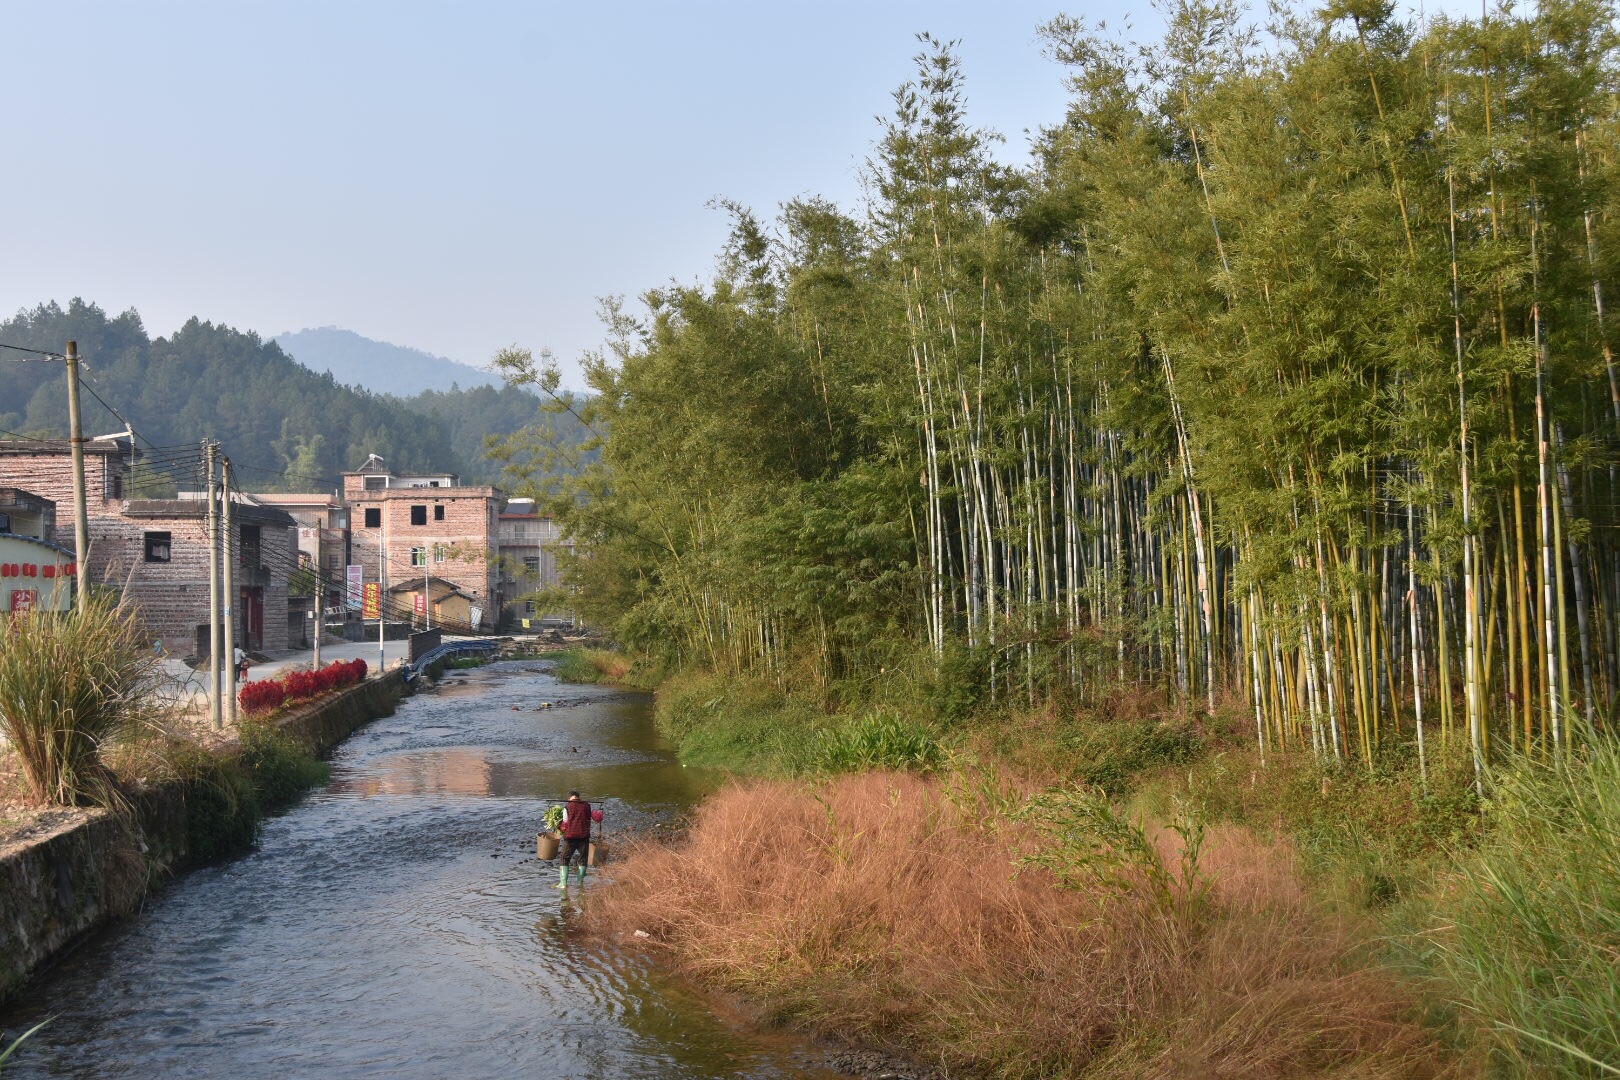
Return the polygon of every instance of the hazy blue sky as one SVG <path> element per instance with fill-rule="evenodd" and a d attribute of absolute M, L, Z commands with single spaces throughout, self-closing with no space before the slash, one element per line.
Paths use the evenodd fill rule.
<path fill-rule="evenodd" d="M 170 333 L 192 314 L 266 335 L 329 324 L 481 366 L 503 344 L 549 345 L 566 365 L 600 341 L 595 297 L 709 278 L 728 220 L 705 205 L 717 196 L 740 200 L 768 217 L 787 198 L 821 194 L 853 209 L 859 196 L 858 174 L 897 86 L 911 77 L 918 30 L 960 40 L 972 122 L 1005 133 L 1008 157 L 1023 157 L 1029 130 L 1059 119 L 1065 98 L 1061 71 L 1041 56 L 1035 28 L 1064 8 L 1022 0 L 772 3 L 343 2 L 0 2 L 6 32 L 7 161 L 0 184 L 10 240 L 0 264 L 0 312 L 80 295 L 113 313 L 135 306 L 152 335 Z M 1157 27 L 1146 5 L 1107 0 L 1071 14 Z"/>

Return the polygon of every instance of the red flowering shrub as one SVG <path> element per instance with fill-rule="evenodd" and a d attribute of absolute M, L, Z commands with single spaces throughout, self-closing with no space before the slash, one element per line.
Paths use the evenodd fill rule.
<path fill-rule="evenodd" d="M 321 691 L 319 674 L 315 672 L 300 670 L 287 672 L 281 679 L 288 700 L 296 700 L 314 696 Z"/>
<path fill-rule="evenodd" d="M 319 696 L 329 691 L 358 683 L 365 679 L 368 669 L 365 659 L 356 658 L 350 661 L 336 661 L 318 670 L 292 670 L 279 679 L 269 679 L 243 684 L 239 694 L 239 704 L 248 713 L 267 712 L 285 703 Z"/>
<path fill-rule="evenodd" d="M 245 683 L 240 689 L 238 698 L 240 707 L 249 714 L 271 711 L 283 704 L 286 694 L 282 684 L 276 680 L 261 680 Z"/>

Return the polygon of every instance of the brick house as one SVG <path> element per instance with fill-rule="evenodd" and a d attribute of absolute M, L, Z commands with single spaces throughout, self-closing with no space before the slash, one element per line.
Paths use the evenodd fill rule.
<path fill-rule="evenodd" d="M 456 473 L 394 474 L 373 454 L 360 469 L 343 474 L 343 500 L 349 511 L 352 561 L 363 567 L 366 582 L 383 581 L 390 587 L 429 575 L 469 599 L 469 614 L 479 614 L 479 624 L 494 622 L 501 605 L 496 574 L 497 520 L 503 496 L 489 485 L 461 485 Z"/>
<path fill-rule="evenodd" d="M 353 623 L 352 632 L 359 633 L 359 611 L 349 611 L 345 603 L 345 568 L 351 560 L 351 538 L 348 523 L 349 509 L 335 493 L 258 493 L 247 496 L 255 503 L 285 511 L 297 522 L 297 555 L 300 567 L 318 571 L 326 586 L 322 593 L 324 633 L 342 632 L 344 623 Z M 316 595 L 292 595 L 289 599 L 288 626 L 291 647 L 309 647 L 314 633 Z"/>
<path fill-rule="evenodd" d="M 103 583 L 119 589 L 137 606 L 144 629 L 170 653 L 186 656 L 204 653 L 209 609 L 206 503 L 198 499 L 126 499 L 139 454 L 126 439 L 85 443 L 86 502 L 90 547 L 81 576 L 86 583 Z M 287 574 L 296 563 L 293 518 L 279 510 L 237 501 L 233 505 L 237 628 L 244 646 L 255 649 L 286 649 Z M 0 441 L 0 485 L 16 485 L 69 508 L 73 503 L 71 448 L 67 440 Z M 71 551 L 74 529 L 71 512 L 56 521 L 50 540 Z"/>
<path fill-rule="evenodd" d="M 497 547 L 499 554 L 499 590 L 505 602 L 501 615 L 502 622 L 515 624 L 526 618 L 532 619 L 548 613 L 537 610 L 535 602 L 522 599 L 524 595 L 540 589 L 558 587 L 562 581 L 558 558 L 573 550 L 572 541 L 563 539 L 560 528 L 553 519 L 538 513 L 532 500 L 515 498 L 510 501 L 498 520 Z"/>
<path fill-rule="evenodd" d="M 285 511 L 295 520 L 297 528 L 297 546 L 301 559 L 318 568 L 329 580 L 342 582 L 350 551 L 349 510 L 336 494 L 316 493 L 271 493 L 250 495 L 253 502 Z"/>

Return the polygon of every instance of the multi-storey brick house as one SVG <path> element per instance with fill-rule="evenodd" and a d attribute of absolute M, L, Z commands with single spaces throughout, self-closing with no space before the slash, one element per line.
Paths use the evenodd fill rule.
<path fill-rule="evenodd" d="M 497 539 L 499 555 L 499 590 L 505 602 L 501 615 L 502 622 L 516 624 L 548 613 L 539 610 L 533 601 L 524 599 L 525 595 L 562 584 L 558 557 L 572 551 L 572 542 L 563 538 L 560 528 L 553 519 L 538 513 L 532 500 L 513 498 L 499 517 Z"/>
<path fill-rule="evenodd" d="M 345 568 L 350 562 L 351 544 L 348 523 L 349 510 L 336 492 L 254 494 L 249 497 L 253 502 L 285 511 L 296 520 L 298 557 L 301 568 L 316 571 L 320 577 L 303 577 L 299 583 L 305 588 L 296 590 L 289 600 L 288 621 L 290 640 L 294 647 L 308 647 L 316 628 L 315 604 L 319 598 L 323 606 L 321 625 L 325 633 L 343 632 L 343 623 L 355 623 L 348 628 L 358 634 L 359 611 L 350 611 L 345 604 Z M 322 583 L 317 598 L 316 583 Z"/>
<path fill-rule="evenodd" d="M 103 583 L 120 589 L 137 605 L 144 628 L 171 653 L 198 655 L 209 617 L 207 506 L 203 500 L 126 498 L 138 454 L 128 440 L 94 440 L 84 445 L 89 551 L 79 575 L 84 583 Z M 253 649 L 286 649 L 287 574 L 295 564 L 293 518 L 278 510 L 233 500 L 236 602 L 235 614 L 241 642 Z M 16 485 L 67 508 L 73 505 L 71 446 L 66 440 L 0 441 L 0 485 Z M 73 514 L 58 514 L 50 540 L 70 551 L 75 543 Z"/>
<path fill-rule="evenodd" d="M 172 651 L 200 655 L 206 651 L 208 609 L 208 556 L 206 499 L 152 499 L 125 501 L 121 517 L 128 527 L 99 550 L 92 549 L 92 567 L 104 565 L 107 579 L 115 583 L 128 582 L 128 594 L 140 607 L 143 624 Z M 296 567 L 295 522 L 286 512 L 237 499 L 232 501 L 235 604 L 233 615 L 239 643 L 249 650 L 282 650 L 289 647 L 287 611 L 289 574 Z"/>
<path fill-rule="evenodd" d="M 349 510 L 352 561 L 363 567 L 366 582 L 384 581 L 388 587 L 430 577 L 468 598 L 472 625 L 494 621 L 500 605 L 496 567 L 496 532 L 502 493 L 490 485 L 461 485 L 456 473 L 393 474 L 374 454 L 359 470 L 343 473 L 343 499 Z"/>
<path fill-rule="evenodd" d="M 328 580 L 342 582 L 350 551 L 349 510 L 336 494 L 316 493 L 263 493 L 250 495 L 252 502 L 282 510 L 297 522 L 297 546 L 302 560 L 319 569 Z"/>

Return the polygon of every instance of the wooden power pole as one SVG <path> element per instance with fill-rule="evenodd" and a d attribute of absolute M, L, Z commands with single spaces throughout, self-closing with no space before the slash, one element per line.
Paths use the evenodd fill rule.
<path fill-rule="evenodd" d="M 229 673 L 224 680 L 228 691 L 226 712 L 234 730 L 237 718 L 237 674 L 236 651 L 238 640 L 234 601 L 238 598 L 234 568 L 238 550 L 233 523 L 233 477 L 230 460 L 227 456 L 222 462 L 222 490 L 221 501 L 223 524 L 220 547 L 222 564 L 223 590 L 223 634 L 226 644 L 224 652 Z"/>
<path fill-rule="evenodd" d="M 86 573 L 89 542 L 84 457 L 84 442 L 80 406 L 78 355 L 75 341 L 68 341 L 66 349 L 66 362 L 69 393 L 70 439 L 74 490 L 76 586 L 76 606 L 81 614 L 87 609 L 88 599 L 87 577 Z"/>
<path fill-rule="evenodd" d="M 222 704 L 222 674 L 221 669 L 222 649 L 220 559 L 219 542 L 220 538 L 218 493 L 216 464 L 217 444 L 210 441 L 205 443 L 207 519 L 207 534 L 209 550 L 209 607 L 210 667 L 209 690 L 211 702 L 211 720 L 216 729 L 223 727 Z"/>

